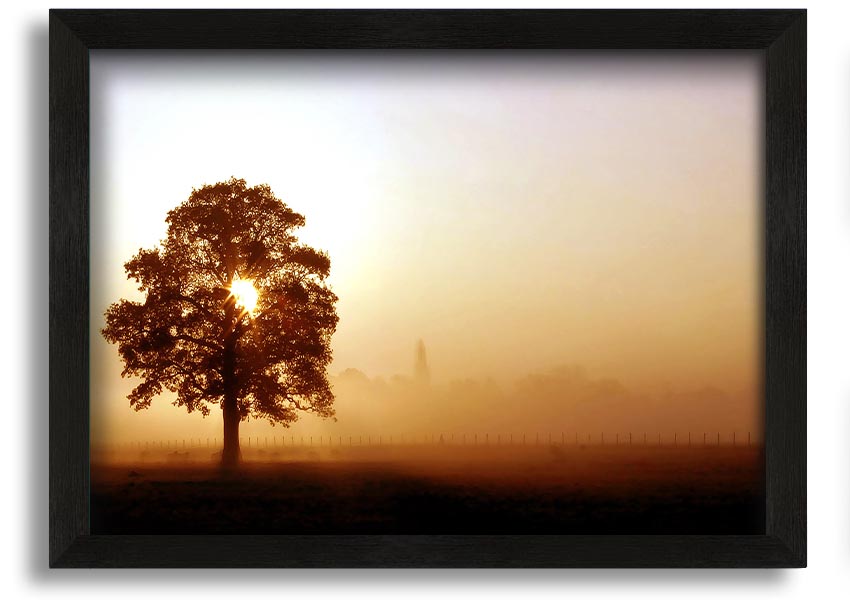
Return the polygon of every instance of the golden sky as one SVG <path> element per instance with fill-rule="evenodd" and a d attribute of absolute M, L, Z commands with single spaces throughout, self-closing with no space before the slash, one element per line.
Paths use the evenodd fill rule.
<path fill-rule="evenodd" d="M 188 197 L 192 188 L 238 176 L 250 184 L 268 183 L 276 195 L 307 218 L 300 239 L 330 253 L 331 283 L 340 300 L 332 375 L 353 367 L 372 379 L 411 374 L 415 340 L 425 340 L 435 393 L 462 403 L 458 380 L 490 385 L 505 413 L 523 402 L 523 382 L 578 367 L 586 382 L 563 383 L 563 392 L 530 392 L 552 409 L 542 411 L 560 427 L 610 421 L 626 428 L 653 405 L 667 431 L 702 425 L 760 431 L 760 299 L 763 57 L 760 53 L 397 52 L 133 53 L 91 52 L 91 346 L 92 432 L 94 441 L 221 436 L 219 410 L 204 420 L 172 406 L 167 396 L 145 413 L 134 413 L 125 397 L 135 382 L 121 379 L 118 352 L 98 335 L 106 307 L 120 297 L 137 297 L 121 266 L 141 247 L 154 247 L 165 234 L 165 213 Z M 364 414 L 386 419 L 382 426 L 403 432 L 410 414 L 380 407 L 392 400 L 340 385 L 339 422 L 331 426 L 306 417 L 292 428 L 296 432 L 365 428 Z M 433 430 L 468 429 L 481 420 L 491 393 L 476 387 L 469 406 L 443 412 L 427 423 Z M 557 404 L 561 395 L 577 398 L 599 383 L 605 400 L 591 408 Z M 492 419 L 494 427 L 538 427 L 537 416 Z M 267 431 L 265 424 L 243 425 L 245 435 Z"/>

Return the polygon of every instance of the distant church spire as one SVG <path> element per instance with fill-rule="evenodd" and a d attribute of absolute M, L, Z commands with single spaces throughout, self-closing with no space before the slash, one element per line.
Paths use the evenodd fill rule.
<path fill-rule="evenodd" d="M 414 365 L 414 379 L 418 384 L 428 385 L 430 382 L 430 374 L 427 362 L 427 358 L 425 346 L 423 340 L 419 339 L 416 346 Z"/>

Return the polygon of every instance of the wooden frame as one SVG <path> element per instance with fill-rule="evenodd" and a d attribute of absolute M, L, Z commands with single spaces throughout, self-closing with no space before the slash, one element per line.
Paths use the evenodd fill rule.
<path fill-rule="evenodd" d="M 51 10 L 50 15 L 50 189 L 50 288 L 49 563 L 56 567 L 798 567 L 806 565 L 806 204 L 806 14 L 804 10 L 237 10 Z M 766 535 L 755 536 L 467 536 L 463 535 L 335 536 L 93 536 L 89 534 L 89 253 L 89 49 L 292 49 L 296 48 L 593 49 L 760 49 L 766 51 L 766 163 L 764 227 L 764 348 L 766 423 Z"/>

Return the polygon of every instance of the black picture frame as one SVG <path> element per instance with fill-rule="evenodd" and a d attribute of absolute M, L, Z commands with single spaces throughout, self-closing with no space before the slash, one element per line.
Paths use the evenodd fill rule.
<path fill-rule="evenodd" d="M 49 196 L 50 226 L 49 361 L 49 565 L 59 567 L 804 567 L 806 556 L 806 10 L 51 10 L 49 20 Z M 765 535 L 561 536 L 460 535 L 192 536 L 102 536 L 89 534 L 89 49 L 315 49 L 319 48 L 370 49 L 759 49 L 766 53 L 764 256 L 764 362 L 766 510 Z"/>

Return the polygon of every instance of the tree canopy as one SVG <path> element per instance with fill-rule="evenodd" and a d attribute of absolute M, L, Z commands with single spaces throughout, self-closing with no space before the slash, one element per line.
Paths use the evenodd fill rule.
<path fill-rule="evenodd" d="M 338 320 L 335 309 L 337 298 L 326 282 L 331 267 L 328 254 L 299 243 L 294 233 L 306 220 L 275 196 L 268 185 L 247 186 L 245 180 L 234 179 L 194 189 L 188 199 L 167 214 L 168 234 L 155 249 L 142 249 L 125 264 L 126 275 L 137 282 L 145 297 L 143 303 L 122 299 L 108 307 L 103 335 L 109 342 L 116 343 L 124 365 L 122 375 L 142 378 L 128 397 L 136 411 L 149 407 L 153 398 L 167 390 L 176 394 L 175 404 L 208 416 L 211 405 L 222 404 L 227 431 L 228 401 L 237 421 L 252 417 L 288 426 L 303 410 L 325 417 L 333 417 L 333 396 L 325 371 L 331 359 L 330 341 Z"/>

